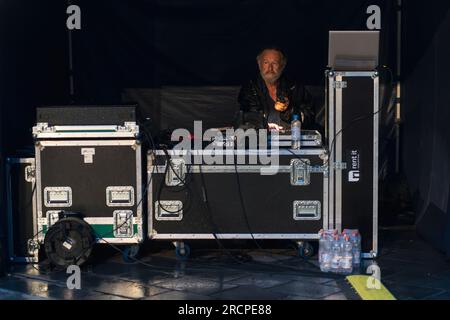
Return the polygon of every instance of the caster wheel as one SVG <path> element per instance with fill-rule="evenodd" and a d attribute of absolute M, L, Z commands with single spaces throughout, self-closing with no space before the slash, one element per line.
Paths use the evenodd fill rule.
<path fill-rule="evenodd" d="M 44 243 L 45 251 L 50 262 L 54 266 L 60 268 L 66 268 L 70 265 L 78 265 L 80 266 L 88 260 L 92 252 L 95 241 L 94 233 L 90 225 L 83 220 L 75 217 L 68 217 L 60 220 L 49 228 L 49 229 L 45 236 Z"/>
<path fill-rule="evenodd" d="M 138 256 L 139 250 L 139 245 L 134 245 L 132 246 L 126 247 L 123 251 L 123 260 L 128 263 L 136 262 L 135 261 L 136 257 Z"/>
<path fill-rule="evenodd" d="M 180 246 L 178 246 L 175 248 L 175 252 L 177 259 L 184 261 L 185 261 L 189 258 L 190 254 L 190 246 L 186 244 L 184 244 L 184 247 Z"/>
<path fill-rule="evenodd" d="M 298 245 L 298 253 L 299 257 L 304 258 L 308 258 L 313 256 L 314 254 L 314 249 L 312 245 L 308 242 L 304 242 Z"/>

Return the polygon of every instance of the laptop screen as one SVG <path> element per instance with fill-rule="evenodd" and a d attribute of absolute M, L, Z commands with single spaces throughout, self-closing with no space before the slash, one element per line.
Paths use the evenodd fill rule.
<path fill-rule="evenodd" d="M 379 55 L 379 31 L 329 31 L 329 43 L 328 66 L 332 69 L 338 71 L 372 71 L 376 69 L 378 65 Z"/>

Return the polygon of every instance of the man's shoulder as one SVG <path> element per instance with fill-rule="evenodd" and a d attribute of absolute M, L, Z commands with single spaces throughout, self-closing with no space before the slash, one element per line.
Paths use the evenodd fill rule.
<path fill-rule="evenodd" d="M 300 82 L 294 79 L 287 76 L 286 76 L 284 77 L 283 78 L 283 82 L 285 87 L 291 90 L 300 89 L 304 88 L 304 85 Z"/>
<path fill-rule="evenodd" d="M 240 90 L 241 94 L 255 94 L 260 91 L 259 85 L 258 83 L 258 79 L 251 79 L 249 80 L 248 80 L 241 85 L 241 89 Z"/>
<path fill-rule="evenodd" d="M 247 88 L 250 87 L 254 87 L 258 85 L 258 78 L 251 78 L 253 79 L 246 80 L 241 86 L 242 88 L 247 87 Z"/>

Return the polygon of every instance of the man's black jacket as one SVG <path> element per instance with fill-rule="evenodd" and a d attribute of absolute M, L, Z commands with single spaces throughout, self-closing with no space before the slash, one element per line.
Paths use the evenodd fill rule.
<path fill-rule="evenodd" d="M 267 120 L 270 109 L 274 107 L 269 102 L 267 88 L 260 75 L 256 80 L 249 81 L 246 85 L 242 86 L 238 97 L 241 113 L 236 125 L 242 127 L 263 128 L 267 127 Z M 280 112 L 280 116 L 281 120 L 287 123 L 291 122 L 293 114 L 298 114 L 303 113 L 304 119 L 302 124 L 304 128 L 314 127 L 315 117 L 312 105 L 312 98 L 303 85 L 298 84 L 285 77 L 280 77 L 277 89 L 277 98 L 287 97 L 289 104 L 288 108 L 285 112 Z"/>

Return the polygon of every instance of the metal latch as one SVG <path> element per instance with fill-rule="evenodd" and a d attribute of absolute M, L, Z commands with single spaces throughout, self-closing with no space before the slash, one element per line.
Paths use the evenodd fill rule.
<path fill-rule="evenodd" d="M 72 207 L 72 191 L 71 187 L 44 187 L 44 203 L 46 207 Z"/>
<path fill-rule="evenodd" d="M 130 210 L 116 210 L 113 212 L 114 224 L 114 236 L 117 237 L 121 238 L 126 237 L 132 237 L 133 235 L 133 212 Z"/>
<path fill-rule="evenodd" d="M 27 242 L 27 247 L 28 255 L 33 255 L 39 250 L 40 246 L 38 242 L 39 241 L 37 241 L 33 239 L 29 239 Z"/>
<path fill-rule="evenodd" d="M 93 163 L 93 157 L 95 154 L 95 148 L 81 148 L 81 155 L 82 155 L 84 159 L 84 163 Z"/>
<path fill-rule="evenodd" d="M 184 184 L 186 172 L 186 167 L 185 160 L 180 158 L 181 159 L 170 159 L 170 164 L 166 162 L 166 166 L 170 166 L 167 169 L 167 174 L 166 172 L 165 182 L 167 186 L 183 186 Z"/>
<path fill-rule="evenodd" d="M 335 81 L 333 84 L 333 88 L 340 89 L 348 88 L 347 87 L 347 82 L 345 81 Z"/>
<path fill-rule="evenodd" d="M 53 128 L 49 128 L 48 123 L 37 123 L 32 129 L 32 133 L 35 138 L 39 133 L 48 132 L 53 132 L 52 129 Z"/>
<path fill-rule="evenodd" d="M 333 164 L 333 168 L 336 170 L 346 170 L 347 168 L 347 164 L 344 162 L 334 162 Z"/>
<path fill-rule="evenodd" d="M 47 217 L 47 228 L 49 228 L 55 224 L 55 223 L 59 221 L 61 211 L 53 210 L 51 211 L 47 211 L 46 215 Z"/>
<path fill-rule="evenodd" d="M 177 200 L 171 201 L 155 201 L 155 219 L 159 221 L 181 221 L 183 218 L 183 206 L 182 202 Z"/>
<path fill-rule="evenodd" d="M 124 126 L 118 126 L 117 129 L 118 132 L 126 132 L 133 133 L 136 137 L 139 133 L 139 126 L 134 122 L 126 122 L 125 121 Z"/>
<path fill-rule="evenodd" d="M 131 186 L 110 186 L 106 188 L 106 205 L 109 207 L 130 207 L 134 205 L 134 188 Z"/>
<path fill-rule="evenodd" d="M 329 169 L 327 165 L 321 165 L 323 166 L 318 165 L 316 166 L 310 166 L 309 169 L 310 173 L 322 173 L 327 174 Z"/>
<path fill-rule="evenodd" d="M 294 201 L 293 206 L 293 216 L 294 220 L 298 221 L 301 220 L 320 220 L 321 218 L 321 202 L 319 201 L 313 201 L 307 200 L 309 201 Z"/>
<path fill-rule="evenodd" d="M 310 160 L 308 159 L 291 159 L 291 174 L 290 178 L 291 182 L 291 185 L 296 186 L 305 186 L 310 184 Z"/>
<path fill-rule="evenodd" d="M 34 165 L 30 165 L 25 167 L 25 179 L 26 181 L 31 183 L 32 182 L 36 179 L 35 178 L 36 169 Z"/>

